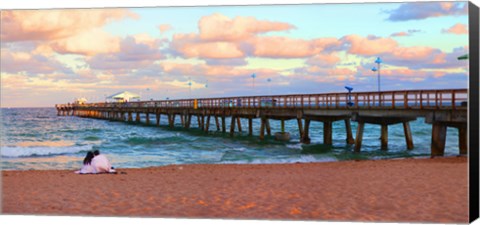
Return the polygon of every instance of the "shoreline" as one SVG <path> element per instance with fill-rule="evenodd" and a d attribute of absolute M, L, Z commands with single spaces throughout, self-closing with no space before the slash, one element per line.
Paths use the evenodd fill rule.
<path fill-rule="evenodd" d="M 14 170 L 2 171 L 2 213 L 16 215 L 62 215 L 183 218 L 269 219 L 281 220 L 348 221 L 407 222 L 452 222 L 463 223 L 468 221 L 468 157 L 455 157 L 386 159 L 276 164 L 181 164 L 143 168 L 116 168 L 118 174 L 77 175 L 73 170 Z"/>

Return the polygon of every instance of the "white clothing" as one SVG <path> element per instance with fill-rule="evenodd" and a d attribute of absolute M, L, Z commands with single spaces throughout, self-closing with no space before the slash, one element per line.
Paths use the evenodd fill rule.
<path fill-rule="evenodd" d="M 81 169 L 78 171 L 75 172 L 81 174 L 86 174 L 95 173 L 95 171 L 94 167 L 90 164 L 85 164 L 87 165 L 83 165 Z"/>
<path fill-rule="evenodd" d="M 109 161 L 104 155 L 100 154 L 93 158 L 91 164 L 96 174 L 97 173 L 101 173 L 106 172 L 106 173 L 110 172 L 111 166 L 111 165 Z"/>

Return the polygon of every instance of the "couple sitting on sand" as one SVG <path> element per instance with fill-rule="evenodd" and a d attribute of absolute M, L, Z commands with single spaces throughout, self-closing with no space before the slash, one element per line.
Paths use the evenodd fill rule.
<path fill-rule="evenodd" d="M 110 173 L 114 173 L 115 171 L 111 165 L 109 161 L 104 155 L 100 154 L 99 150 L 94 150 L 96 151 L 89 151 L 84 159 L 82 168 L 78 171 L 75 172 L 81 174 Z"/>

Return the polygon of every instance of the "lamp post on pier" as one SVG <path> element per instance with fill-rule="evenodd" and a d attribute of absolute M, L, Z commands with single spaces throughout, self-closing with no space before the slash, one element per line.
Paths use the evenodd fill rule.
<path fill-rule="evenodd" d="M 255 88 L 255 82 L 256 74 L 254 73 L 251 75 L 252 79 L 252 87 L 254 91 Z"/>
<path fill-rule="evenodd" d="M 380 57 L 376 57 L 378 58 L 375 61 L 375 62 L 377 65 L 377 67 L 373 67 L 372 70 L 373 72 L 377 72 L 377 79 L 378 85 L 377 83 L 378 88 L 378 92 L 382 91 L 381 90 L 380 83 L 380 64 L 383 63 L 383 62 Z"/>
<path fill-rule="evenodd" d="M 189 76 L 189 80 L 187 84 L 188 84 L 189 88 L 189 96 L 191 99 L 191 88 L 192 84 L 191 79 Z"/>
<path fill-rule="evenodd" d="M 271 83 L 272 79 L 270 78 L 267 79 L 268 85 L 268 94 L 271 95 Z"/>

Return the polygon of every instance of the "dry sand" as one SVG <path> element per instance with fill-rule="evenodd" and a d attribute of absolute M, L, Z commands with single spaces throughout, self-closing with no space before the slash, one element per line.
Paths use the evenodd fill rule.
<path fill-rule="evenodd" d="M 468 218 L 468 196 L 467 157 L 452 157 L 450 158 L 388 160 L 319 163 L 252 165 L 179 165 L 140 169 L 119 169 L 120 174 L 78 175 L 70 171 L 2 171 L 2 214 L 70 215 L 149 217 L 257 219 L 350 221 L 411 222 L 447 222 L 466 223 Z"/>

